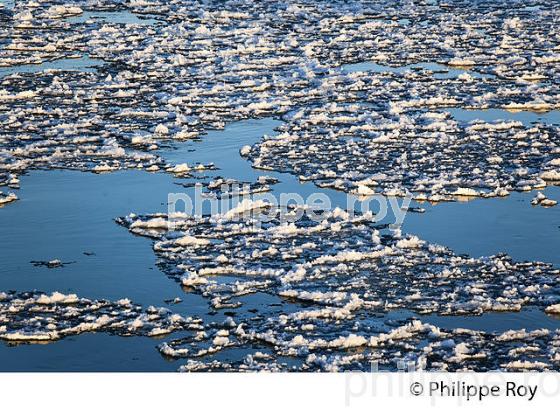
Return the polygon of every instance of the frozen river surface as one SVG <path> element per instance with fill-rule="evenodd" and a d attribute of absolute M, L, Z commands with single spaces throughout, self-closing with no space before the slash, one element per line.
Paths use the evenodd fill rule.
<path fill-rule="evenodd" d="M 0 174 L 2 190 L 16 192 L 18 200 L 0 206 L 0 302 L 8 300 L 5 292 L 54 292 L 110 302 L 108 315 L 97 315 L 98 306 L 90 300 L 83 302 L 84 321 L 105 324 L 111 313 L 126 320 L 109 332 L 82 331 L 77 321 L 60 340 L 25 340 L 20 332 L 0 343 L 0 371 L 176 371 L 197 348 L 197 355 L 213 354 L 220 365 L 189 363 L 182 370 L 231 370 L 230 364 L 250 370 L 340 370 L 340 356 L 319 357 L 342 348 L 360 355 L 364 346 L 375 349 L 387 334 L 401 334 L 418 342 L 413 360 L 431 339 L 434 349 L 452 350 L 461 360 L 500 333 L 537 344 L 557 363 L 559 354 L 545 349 L 555 345 L 560 316 L 543 307 L 560 302 L 551 273 L 560 267 L 560 207 L 533 205 L 537 187 L 550 201 L 560 201 L 560 187 L 527 176 L 558 169 L 558 159 L 540 165 L 538 155 L 557 155 L 558 103 L 554 102 L 558 72 L 556 67 L 531 73 L 519 58 L 516 73 L 505 73 L 498 61 L 476 68 L 468 56 L 452 58 L 447 64 L 415 62 L 419 57 L 395 52 L 373 62 L 359 51 L 372 45 L 356 34 L 357 46 L 344 55 L 337 47 L 316 60 L 339 58 L 347 63 L 326 68 L 314 60 L 298 67 L 289 54 L 278 60 L 268 56 L 268 45 L 253 37 L 235 50 L 245 59 L 257 49 L 265 55 L 263 62 L 239 63 L 231 73 L 227 53 L 211 56 L 204 50 L 209 37 L 221 51 L 221 28 L 213 32 L 201 24 L 189 40 L 196 49 L 195 57 L 172 57 L 176 46 L 167 42 L 170 37 L 193 34 L 180 23 L 170 33 L 161 28 L 186 18 L 198 22 L 188 9 L 78 10 L 54 8 L 44 11 L 58 23 L 54 28 L 36 27 L 48 41 L 19 37 L 29 48 L 10 40 L 11 30 L 27 30 L 39 10 L 23 11 L 12 21 L 14 2 L 7 2 L 1 10 L 4 36 L 0 40 L 2 93 L 4 132 L 0 139 L 1 159 L 31 158 L 11 166 L 14 175 Z M 334 224 L 333 234 L 314 237 L 326 245 L 314 254 L 313 244 L 278 240 L 296 252 L 273 249 L 266 234 L 239 243 L 222 232 L 222 224 L 207 220 L 209 240 L 183 236 L 196 244 L 189 260 L 211 273 L 212 283 L 196 275 L 178 277 L 185 264 L 170 246 L 179 242 L 176 235 L 150 231 L 148 224 L 167 214 L 169 193 L 195 194 L 195 183 L 203 183 L 208 190 L 217 177 L 244 182 L 273 181 L 266 187 L 275 197 L 287 192 L 306 198 L 318 193 L 327 195 L 333 207 L 345 209 L 350 192 L 365 192 L 389 179 L 386 175 L 361 186 L 359 171 L 341 166 L 375 149 L 360 144 L 368 140 L 391 141 L 401 128 L 412 150 L 419 149 L 406 132 L 455 137 L 465 130 L 475 133 L 484 121 L 489 137 L 499 140 L 502 131 L 513 133 L 509 140 L 529 138 L 518 161 L 527 161 L 516 170 L 496 171 L 503 158 L 489 166 L 476 153 L 466 158 L 486 172 L 480 191 L 487 195 L 490 176 L 531 187 L 478 199 L 480 192 L 453 201 L 439 180 L 432 187 L 441 201 L 414 200 L 396 237 L 379 239 L 377 230 L 349 245 L 344 236 L 353 229 Z M 466 286 L 477 306 L 462 302 L 459 288 L 446 309 L 418 301 L 434 290 L 413 286 L 399 294 L 390 293 L 383 306 L 369 299 L 371 291 L 359 295 L 371 305 L 355 316 L 353 303 L 364 285 L 358 278 L 341 284 L 327 275 L 321 283 L 290 287 L 301 255 L 308 255 L 330 274 L 349 268 L 343 264 L 322 266 L 321 257 L 354 264 L 365 247 L 394 239 L 393 249 L 427 243 L 442 245 L 455 253 L 439 259 L 430 254 L 442 251 L 426 245 L 415 269 L 438 270 L 440 265 L 479 263 L 493 272 L 503 270 L 502 261 L 488 258 L 499 253 L 509 255 L 519 272 L 543 275 L 542 283 L 527 283 L 520 273 L 518 288 L 529 301 L 516 310 L 517 292 L 492 298 L 498 304 L 491 309 L 476 296 L 497 285 L 482 274 Z M 248 264 L 263 259 L 262 277 L 280 277 L 279 283 L 251 281 L 231 268 L 215 273 L 216 264 L 228 259 L 207 250 L 209 244 L 242 253 L 256 243 L 269 249 L 254 249 Z M 33 306 L 52 316 L 37 294 L 12 304 L 27 331 L 35 326 L 42 331 L 76 313 L 70 307 L 37 324 Z M 416 36 L 426 28 L 431 5 L 419 20 L 383 16 L 384 31 L 405 30 L 405 35 Z M 243 22 L 246 15 L 213 10 L 208 24 L 237 25 L 234 38 L 257 35 Z M 75 137 L 101 158 L 90 163 L 64 150 L 71 137 Z M 49 97 L 35 106 L 28 101 L 36 91 L 18 91 L 33 84 L 34 74 Z M 387 367 L 408 348 L 393 342 L 383 346 Z M 511 349 L 506 361 L 503 349 L 487 361 L 491 367 L 503 367 L 519 353 Z M 409 271 L 405 252 L 397 265 L 384 267 L 398 278 Z M 413 170 L 402 179 L 407 182 L 434 168 L 410 162 Z M 511 84 L 545 100 L 521 101 Z M 448 338 L 421 324 L 414 319 L 456 332 Z M 50 115 L 62 120 L 42 135 L 42 129 Z M 200 171 L 181 173 L 182 164 L 204 164 Z M 120 110 L 126 113 L 107 125 L 98 121 Z M 294 269 L 285 278 L 273 270 L 291 263 Z M 434 80 L 452 94 L 429 98 L 437 89 Z M 174 69 L 187 81 L 159 77 Z M 547 23 L 557 11 L 549 6 L 540 14 Z M 538 56 L 543 65 L 559 61 L 557 55 Z M 63 121 L 70 112 L 79 123 L 70 129 Z M 462 328 L 478 332 L 464 343 Z M 460 152 L 442 162 L 461 164 Z M 148 313 L 157 316 L 153 328 L 146 328 Z M 522 26 L 514 19 L 502 23 L 513 30 Z M 175 133 L 189 136 L 171 142 L 166 136 Z M 393 224 L 396 216 L 390 211 L 382 223 Z M 398 104 L 385 104 L 389 94 L 398 98 Z M 319 111 L 323 108 L 338 118 L 336 122 Z M 294 38 L 281 47 L 300 47 Z M 380 94 L 366 95 L 367 87 L 377 88 Z M 523 265 L 524 261 L 539 261 L 550 265 Z M 131 309 L 128 298 L 147 312 Z M 374 22 L 356 32 L 378 29 Z M 312 55 L 310 47 L 291 54 Z M 68 47 L 65 33 L 77 34 Z M 244 332 L 237 322 L 256 326 Z M 412 152 L 410 157 L 443 155 Z M 474 28 L 468 32 L 475 40 L 481 34 Z M 539 132 L 548 137 L 541 141 L 532 136 Z M 184 96 L 173 99 L 169 89 Z M 59 97 L 61 106 L 48 106 Z M 190 320 L 178 321 L 170 312 Z M 500 102 L 513 95 L 509 106 Z M 333 156 L 323 164 L 320 155 Z M 150 306 L 167 308 L 156 313 Z M 407 162 L 406 154 L 394 163 Z M 267 251 L 278 259 L 267 260 Z M 367 340 L 360 334 L 376 334 Z M 424 281 L 423 271 L 414 271 Z"/>

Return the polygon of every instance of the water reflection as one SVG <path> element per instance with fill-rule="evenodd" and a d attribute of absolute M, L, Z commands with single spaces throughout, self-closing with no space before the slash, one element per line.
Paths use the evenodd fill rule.
<path fill-rule="evenodd" d="M 90 58 L 89 56 L 83 56 L 78 58 L 67 58 L 44 62 L 40 64 L 26 64 L 8 67 L 4 67 L 0 68 L 0 77 L 4 77 L 16 73 L 34 73 L 49 70 L 75 71 L 90 72 L 94 72 L 96 68 L 104 64 L 102 60 Z"/>
<path fill-rule="evenodd" d="M 411 70 L 425 70 L 431 72 L 434 78 L 439 79 L 453 79 L 464 73 L 468 73 L 472 78 L 493 78 L 494 76 L 488 74 L 484 74 L 474 71 L 456 67 L 451 67 L 443 64 L 435 63 L 421 63 L 395 67 L 384 65 L 374 62 L 361 62 L 353 64 L 347 64 L 340 67 L 341 71 L 349 73 L 358 72 L 372 72 L 379 73 L 388 72 L 401 74 Z"/>
<path fill-rule="evenodd" d="M 85 11 L 80 15 L 65 19 L 68 23 L 76 24 L 83 23 L 92 20 L 98 20 L 109 23 L 118 24 L 128 24 L 149 25 L 153 25 L 158 21 L 154 19 L 135 14 L 128 10 L 121 11 Z"/>
<path fill-rule="evenodd" d="M 525 127 L 531 127 L 533 123 L 538 122 L 548 124 L 560 125 L 560 111 L 556 110 L 547 112 L 513 111 L 502 109 L 493 109 L 475 110 L 460 108 L 446 108 L 443 110 L 450 112 L 454 118 L 458 120 L 468 122 L 476 120 L 482 120 L 487 122 L 502 121 L 520 121 Z"/>

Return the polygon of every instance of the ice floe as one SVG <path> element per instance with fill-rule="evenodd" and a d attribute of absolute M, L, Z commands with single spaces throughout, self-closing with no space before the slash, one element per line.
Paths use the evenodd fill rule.
<path fill-rule="evenodd" d="M 125 299 L 115 302 L 80 298 L 75 294 L 65 294 L 58 292 L 48 294 L 34 291 L 19 293 L 0 293 L 0 339 L 11 342 L 50 342 L 69 336 L 89 332 L 107 332 L 123 336 L 141 335 L 146 336 L 158 336 L 181 330 L 197 330 L 201 327 L 199 320 L 174 314 L 169 309 L 150 307 L 143 309 Z"/>
<path fill-rule="evenodd" d="M 239 207 L 253 211 L 240 220 L 226 214 L 197 218 L 186 215 L 174 215 L 174 229 L 150 230 L 150 220 L 166 221 L 166 214 L 141 216 L 132 214 L 117 221 L 137 234 L 153 237 L 159 266 L 186 289 L 206 297 L 213 309 L 229 311 L 235 318 L 235 331 L 225 324 L 205 323 L 205 333 L 168 342 L 159 347 L 161 354 L 175 358 L 187 358 L 191 364 L 180 368 L 184 371 L 209 370 L 250 370 L 243 364 L 226 359 L 217 361 L 216 355 L 225 350 L 258 345 L 272 349 L 274 354 L 253 369 L 289 370 L 282 357 L 294 357 L 299 370 L 339 371 L 349 369 L 366 369 L 369 361 L 376 360 L 393 369 L 399 359 L 406 359 L 432 370 L 489 369 L 520 370 L 513 359 L 505 353 L 516 348 L 515 359 L 526 358 L 530 366 L 541 369 L 556 369 L 555 347 L 546 347 L 559 337 L 547 330 L 530 332 L 516 331 L 494 334 L 456 329 L 440 329 L 418 321 L 396 327 L 380 318 L 389 311 L 405 308 L 415 310 L 418 314 L 477 315 L 487 312 L 518 312 L 525 306 L 537 306 L 551 314 L 559 300 L 560 272 L 551 265 L 537 262 L 515 262 L 505 255 L 477 258 L 456 254 L 448 249 L 370 222 L 367 218 L 326 211 L 322 221 L 312 221 L 305 218 L 288 223 L 270 217 L 273 208 L 255 207 L 247 201 Z M 282 301 L 282 311 L 275 315 L 249 315 L 243 310 L 248 297 L 265 292 Z M 519 343 L 531 344 L 525 351 L 520 350 Z M 265 211 L 268 219 L 256 223 Z M 183 238 L 188 238 L 183 246 L 176 246 Z M 544 364 L 532 364 L 537 356 Z M 458 347 L 450 350 L 450 339 Z M 336 234 L 330 232 L 333 225 L 337 225 Z M 422 347 L 427 341 L 429 348 Z"/>
<path fill-rule="evenodd" d="M 445 7 L 426 3 L 412 8 L 402 4 L 387 5 L 385 1 L 323 4 L 309 2 L 286 5 L 271 3 L 234 2 L 198 4 L 188 1 L 170 4 L 157 0 L 148 2 L 67 4 L 51 1 L 14 5 L 14 25 L 3 29 L 7 43 L 0 53 L 0 65 L 9 69 L 55 61 L 69 61 L 57 70 L 12 72 L 1 81 L 0 108 L 3 113 L 0 143 L 0 173 L 20 174 L 34 168 L 67 168 L 102 172 L 139 167 L 154 173 L 164 168 L 156 150 L 172 141 L 196 138 L 209 130 L 223 128 L 226 123 L 250 117 L 285 115 L 315 103 L 319 106 L 298 111 L 279 139 L 240 149 L 259 168 L 287 170 L 323 186 L 369 194 L 379 191 L 399 195 L 408 189 L 434 201 L 451 199 L 455 190 L 470 189 L 482 196 L 502 195 L 514 189 L 528 189 L 558 180 L 558 167 L 548 160 L 556 160 L 557 128 L 540 123 L 531 128 L 508 123 L 467 125 L 433 112 L 448 107 L 521 110 L 553 110 L 559 107 L 555 44 L 557 8 L 540 1 L 538 13 L 529 14 L 522 8 L 500 7 L 501 1 L 464 7 L 461 1 L 450 1 Z M 70 16 L 98 12 L 141 16 L 158 15 L 153 24 L 95 18 L 78 20 Z M 102 63 L 94 71 L 73 70 L 72 59 L 79 60 L 86 56 Z M 340 72 L 341 65 L 376 63 L 375 70 Z M 379 172 L 388 176 L 374 187 L 362 181 Z M 174 163 L 165 169 L 186 177 L 189 170 Z M 447 69 L 462 74 L 439 76 L 434 73 Z M 521 178 L 515 171 L 528 167 L 530 172 Z"/>

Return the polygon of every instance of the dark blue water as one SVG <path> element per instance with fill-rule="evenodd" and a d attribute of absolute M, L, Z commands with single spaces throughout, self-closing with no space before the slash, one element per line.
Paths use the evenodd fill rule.
<path fill-rule="evenodd" d="M 102 371 L 124 372 L 129 371 L 145 372 L 162 371 L 170 372 L 175 371 L 181 365 L 180 361 L 171 360 L 160 355 L 156 348 L 157 344 L 171 339 L 178 335 L 174 335 L 161 339 L 156 339 L 145 337 L 122 337 L 105 334 L 88 333 L 64 339 L 55 343 L 45 344 L 26 344 L 14 346 L 1 345 L 0 350 L 0 371 L 66 371 L 70 372 L 87 371 L 97 372 Z"/>

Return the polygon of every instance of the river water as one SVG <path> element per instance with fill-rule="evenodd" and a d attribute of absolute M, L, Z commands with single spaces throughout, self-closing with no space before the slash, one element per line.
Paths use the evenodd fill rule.
<path fill-rule="evenodd" d="M 167 212 L 167 194 L 174 192 L 194 192 L 177 184 L 190 181 L 180 180 L 167 173 L 150 173 L 138 170 L 120 171 L 103 175 L 64 170 L 32 171 L 21 177 L 20 200 L 0 209 L 2 262 L 0 266 L 0 289 L 58 291 L 77 294 L 82 297 L 116 299 L 127 297 L 139 304 L 165 306 L 165 300 L 179 297 L 183 301 L 171 307 L 178 313 L 205 317 L 209 304 L 202 297 L 185 292 L 157 268 L 150 240 L 134 236 L 114 222 L 114 218 L 131 213 Z M 408 213 L 402 231 L 413 233 L 426 240 L 448 246 L 458 253 L 480 256 L 506 252 L 517 260 L 542 260 L 560 266 L 560 207 L 548 209 L 529 205 L 535 193 L 515 193 L 505 198 L 436 204 L 411 204 L 427 209 L 424 214 Z M 64 370 L 69 371 L 173 371 L 180 365 L 162 358 L 155 348 L 158 340 L 142 337 L 123 338 L 104 334 L 84 334 L 54 343 L 11 346 L 0 343 L 0 369 L 18 371 Z M 280 123 L 278 119 L 266 118 L 229 124 L 223 131 L 211 131 L 199 141 L 186 142 L 158 152 L 170 163 L 214 163 L 219 169 L 205 172 L 209 177 L 219 176 L 252 182 L 260 175 L 275 176 L 280 182 L 272 187 L 275 194 L 290 192 L 306 197 L 315 192 L 327 192 L 333 205 L 345 207 L 347 197 L 343 192 L 321 190 L 311 183 L 300 183 L 294 175 L 255 170 L 238 154 L 241 146 L 254 144 L 265 134 L 272 134 Z M 426 317 L 429 322 L 442 326 L 463 327 L 488 331 L 540 327 L 556 329 L 560 321 L 530 307 L 519 313 L 492 313 L 477 317 Z M 448 109 L 456 119 L 463 121 L 509 119 L 518 119 L 526 124 L 537 120 L 560 124 L 559 113 L 513 113 L 501 110 L 470 111 L 461 109 Z M 51 69 L 94 70 L 101 62 L 84 57 L 30 66 L 19 66 L 0 70 L 0 77 L 18 71 Z M 59 259 L 68 264 L 58 269 L 32 266 L 31 261 Z M 388 68 L 367 63 L 343 67 L 345 71 Z M 265 295 L 256 295 L 253 308 L 267 309 L 269 301 Z M 560 200 L 560 187 L 548 187 L 544 192 L 552 199 Z M 117 17 L 143 24 L 150 23 L 133 15 Z M 410 311 L 390 312 L 389 317 L 407 317 Z M 448 70 L 437 75 L 459 75 L 463 70 Z M 105 14 L 97 16 L 79 16 L 76 20 L 87 18 L 114 18 Z M 424 65 L 428 69 L 442 71 L 442 66 Z"/>

